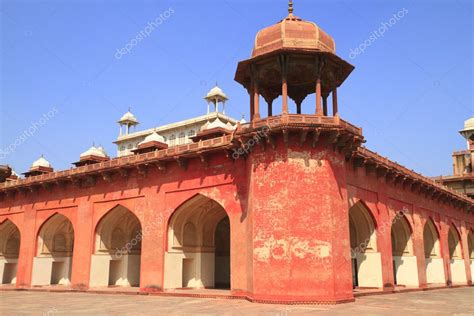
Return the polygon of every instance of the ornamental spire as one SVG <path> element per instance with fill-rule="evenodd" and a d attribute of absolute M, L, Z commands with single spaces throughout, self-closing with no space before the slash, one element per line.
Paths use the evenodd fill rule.
<path fill-rule="evenodd" d="M 291 0 L 289 0 L 288 9 L 289 16 L 290 15 L 294 14 L 293 13 L 293 1 Z"/>

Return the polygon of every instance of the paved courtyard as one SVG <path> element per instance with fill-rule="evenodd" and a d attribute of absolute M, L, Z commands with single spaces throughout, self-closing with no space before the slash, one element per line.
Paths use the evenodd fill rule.
<path fill-rule="evenodd" d="M 207 299 L 134 295 L 74 293 L 59 293 L 24 291 L 0 291 L 0 315 L 16 315 L 27 314 L 52 316 L 57 315 L 162 315 L 170 314 L 217 315 L 225 314 L 248 315 L 278 315 L 318 313 L 327 314 L 356 315 L 360 314 L 371 315 L 407 315 L 418 314 L 428 315 L 432 314 L 445 315 L 474 315 L 474 287 L 437 290 L 421 292 L 368 296 L 359 298 L 353 303 L 331 306 L 295 306 L 273 305 L 251 303 L 243 300 Z"/>

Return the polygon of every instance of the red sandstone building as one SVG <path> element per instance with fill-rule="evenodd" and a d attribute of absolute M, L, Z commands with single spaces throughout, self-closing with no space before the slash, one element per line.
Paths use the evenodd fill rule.
<path fill-rule="evenodd" d="M 374 288 L 388 291 L 396 287 L 417 288 L 471 284 L 473 275 L 474 204 L 472 199 L 395 163 L 365 148 L 362 130 L 339 117 L 337 91 L 354 67 L 336 55 L 334 40 L 315 24 L 294 16 L 290 7 L 289 15 L 278 23 L 258 32 L 251 58 L 238 63 L 235 79 L 250 93 L 250 123 L 237 122 L 232 129 L 218 118 L 181 144 L 169 143 L 155 130 L 127 153 L 111 160 L 100 148 L 93 147 L 69 170 L 55 171 L 44 158 L 37 160 L 24 178 L 12 179 L 8 167 L 0 170 L 7 181 L 0 184 L 0 279 L 6 288 L 48 288 L 52 285 L 66 289 L 91 290 L 110 287 L 135 287 L 139 292 L 180 293 L 179 288 L 201 288 L 200 294 L 214 288 L 228 288 L 227 295 L 240 296 L 259 302 L 313 303 L 352 301 L 355 289 Z M 302 104 L 308 94 L 316 94 L 316 104 Z M 136 123 L 128 113 L 123 122 L 128 128 Z M 289 113 L 289 98 L 296 103 L 296 113 Z M 279 97 L 283 100 L 278 107 L 272 102 Z M 261 115 L 264 100 L 268 116 Z"/>

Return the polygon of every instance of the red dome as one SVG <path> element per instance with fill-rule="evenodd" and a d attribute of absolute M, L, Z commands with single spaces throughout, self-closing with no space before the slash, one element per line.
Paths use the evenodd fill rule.
<path fill-rule="evenodd" d="M 280 49 L 303 49 L 334 53 L 335 55 L 335 42 L 333 38 L 315 24 L 315 23 L 303 20 L 290 13 L 287 17 L 276 24 L 263 29 L 257 33 L 253 50 L 252 57 L 258 56 Z"/>

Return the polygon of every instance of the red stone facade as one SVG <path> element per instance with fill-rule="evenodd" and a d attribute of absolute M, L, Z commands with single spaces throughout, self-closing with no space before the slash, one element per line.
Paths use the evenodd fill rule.
<path fill-rule="evenodd" d="M 313 114 L 286 114 L 261 119 L 256 115 L 250 124 L 241 125 L 231 134 L 193 143 L 130 156 L 0 184 L 0 228 L 16 226 L 20 237 L 19 253 L 15 255 L 13 233 L 0 233 L 0 250 L 4 257 L 17 258 L 16 288 L 34 287 L 36 257 L 53 258 L 59 253 L 66 258 L 69 245 L 73 248 L 67 283 L 74 289 L 92 289 L 94 257 L 102 247 L 110 251 L 123 230 L 114 230 L 107 239 L 99 229 L 102 219 L 119 208 L 134 215 L 139 223 L 140 236 L 134 254 L 139 256 L 139 265 L 127 272 L 139 274 L 138 285 L 141 291 L 167 291 L 176 286 L 167 286 L 169 275 L 177 276 L 185 288 L 189 273 L 215 273 L 226 260 L 218 261 L 218 245 L 225 236 L 216 234 L 216 220 L 227 216 L 229 225 L 230 259 L 229 274 L 231 295 L 243 296 L 258 302 L 313 303 L 334 303 L 354 300 L 353 288 L 373 287 L 392 290 L 397 284 L 425 289 L 430 284 L 471 284 L 474 222 L 473 201 L 364 148 L 362 130 L 333 115 Z M 170 263 L 172 248 L 178 253 L 199 254 L 199 272 L 183 268 Z M 59 236 L 53 229 L 42 237 L 42 229 L 56 214 L 62 214 L 72 224 L 73 232 Z M 192 216 L 194 208 L 204 215 L 191 220 L 195 226 L 180 226 L 170 231 L 173 216 L 184 210 Z M 258 114 L 258 85 L 249 82 L 253 115 Z M 204 287 L 213 287 L 223 276 L 214 275 L 197 277 Z M 414 259 L 414 270 L 407 273 L 395 262 Z M 439 259 L 442 271 L 430 276 L 427 270 L 434 259 Z M 215 259 L 208 270 L 204 257 L 208 253 Z M 132 252 L 126 245 L 134 236 L 129 236 L 117 244 Z M 108 285 L 119 283 L 111 277 L 112 265 L 103 271 L 110 274 Z M 436 233 L 429 235 L 427 221 L 433 224 Z M 398 220 L 406 229 L 402 235 L 395 224 Z M 214 220 L 210 234 L 206 221 L 213 216 Z M 322 91 L 332 91 L 336 88 L 328 83 Z M 112 225 L 120 226 L 124 213 Z M 355 212 L 365 212 L 363 221 Z M 226 212 L 216 216 L 219 206 Z M 363 247 L 364 231 L 368 237 Z M 42 251 L 39 243 L 47 245 Z M 292 86 L 289 80 L 290 98 Z"/>

